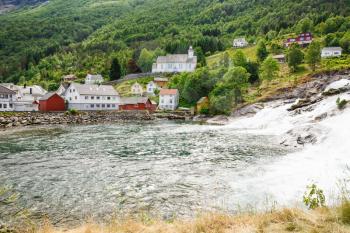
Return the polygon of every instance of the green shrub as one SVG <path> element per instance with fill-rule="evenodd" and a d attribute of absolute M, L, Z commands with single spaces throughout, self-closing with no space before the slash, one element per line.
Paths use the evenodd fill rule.
<path fill-rule="evenodd" d="M 303 197 L 303 201 L 306 206 L 310 209 L 315 209 L 319 207 L 324 207 L 325 205 L 325 197 L 323 192 L 324 191 L 320 189 L 314 184 L 307 186 L 307 190 L 308 189 L 305 193 Z"/>
<path fill-rule="evenodd" d="M 75 109 L 70 109 L 65 113 L 68 115 L 78 115 L 79 113 L 79 111 Z"/>
<path fill-rule="evenodd" d="M 209 108 L 203 108 L 200 110 L 200 114 L 203 115 L 209 115 Z"/>
<path fill-rule="evenodd" d="M 343 110 L 346 106 L 348 102 L 347 100 L 343 99 L 341 100 L 339 97 L 336 101 L 337 106 L 339 110 Z"/>

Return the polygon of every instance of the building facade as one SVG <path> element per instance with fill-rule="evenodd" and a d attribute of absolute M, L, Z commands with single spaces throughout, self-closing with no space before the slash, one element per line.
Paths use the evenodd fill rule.
<path fill-rule="evenodd" d="M 197 66 L 197 56 L 194 55 L 194 51 L 192 47 L 192 46 L 188 49 L 188 54 L 178 54 L 163 56 L 159 56 L 157 59 L 156 63 L 153 64 L 152 69 L 152 73 L 167 73 L 188 72 L 194 72 Z"/>
<path fill-rule="evenodd" d="M 90 85 L 84 84 L 72 83 L 68 88 L 65 93 L 65 99 L 68 103 L 68 109 L 74 109 L 82 111 L 89 111 L 110 110 L 118 110 L 120 102 L 120 97 L 117 91 L 112 86 L 108 85 Z"/>
<path fill-rule="evenodd" d="M 54 112 L 65 111 L 66 109 L 65 99 L 60 96 L 56 93 L 48 93 L 42 97 L 39 101 L 39 111 L 44 112 Z"/>
<path fill-rule="evenodd" d="M 142 85 L 137 82 L 135 83 L 131 86 L 131 93 L 134 95 L 141 95 L 139 96 L 143 95 L 144 91 Z"/>
<path fill-rule="evenodd" d="M 103 79 L 102 75 L 99 74 L 95 75 L 88 74 L 85 79 L 85 84 L 93 85 L 94 84 L 99 84 L 103 83 L 104 80 Z"/>
<path fill-rule="evenodd" d="M 14 111 L 14 104 L 16 92 L 4 86 L 0 85 L 0 112 L 10 111 Z"/>
<path fill-rule="evenodd" d="M 147 94 L 154 95 L 155 91 L 159 89 L 156 83 L 152 81 L 150 81 L 147 85 L 147 91 L 146 89 Z"/>
<path fill-rule="evenodd" d="M 142 110 L 155 111 L 157 106 L 153 104 L 151 100 L 147 97 L 122 97 L 121 99 L 120 110 L 124 110 L 128 111 L 133 110 Z"/>
<path fill-rule="evenodd" d="M 236 48 L 243 48 L 248 46 L 249 44 L 246 40 L 246 39 L 242 37 L 243 38 L 238 38 L 234 39 L 233 43 L 233 47 Z"/>
<path fill-rule="evenodd" d="M 179 91 L 176 89 L 161 89 L 159 95 L 159 109 L 166 110 L 176 110 L 178 106 L 179 102 Z"/>
<path fill-rule="evenodd" d="M 342 48 L 340 47 L 326 47 L 322 49 L 321 53 L 321 57 L 323 58 L 336 57 L 340 57 L 342 54 Z"/>
<path fill-rule="evenodd" d="M 305 47 L 312 43 L 313 39 L 313 37 L 311 33 L 303 33 L 298 36 L 299 37 L 293 38 L 288 38 L 287 41 L 286 40 L 284 44 L 286 48 L 293 44 L 297 44 L 301 46 L 301 47 Z"/>

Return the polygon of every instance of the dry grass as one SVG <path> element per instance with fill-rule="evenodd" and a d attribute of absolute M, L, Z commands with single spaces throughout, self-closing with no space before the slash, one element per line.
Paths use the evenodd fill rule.
<path fill-rule="evenodd" d="M 73 229 L 55 229 L 46 221 L 40 229 L 31 233 L 271 233 L 299 232 L 302 233 L 345 233 L 350 232 L 350 227 L 341 223 L 338 217 L 338 212 L 334 209 L 327 209 L 325 208 L 306 212 L 296 209 L 285 209 L 263 214 L 250 214 L 233 216 L 220 214 L 205 214 L 191 220 L 177 220 L 170 222 L 159 220 L 148 220 L 131 218 L 119 220 L 115 219 L 106 224 L 96 224 L 88 223 L 80 227 Z"/>

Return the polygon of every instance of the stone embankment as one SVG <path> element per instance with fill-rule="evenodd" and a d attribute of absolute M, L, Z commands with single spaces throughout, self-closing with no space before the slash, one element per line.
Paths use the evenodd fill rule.
<path fill-rule="evenodd" d="M 135 121 L 148 121 L 153 120 L 156 118 L 146 111 L 103 111 L 99 112 L 80 112 L 75 114 L 71 114 L 67 112 L 51 113 L 29 112 L 10 112 L 0 113 L 0 129 L 4 129 L 9 128 L 22 126 L 41 125 L 48 125 L 71 124 L 82 124 L 105 123 L 112 122 Z"/>

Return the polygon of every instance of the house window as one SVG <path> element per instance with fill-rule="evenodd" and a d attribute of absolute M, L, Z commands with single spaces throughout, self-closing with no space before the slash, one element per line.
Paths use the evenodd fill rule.
<path fill-rule="evenodd" d="M 112 98 L 109 96 L 108 95 L 107 100 L 110 100 Z"/>
<path fill-rule="evenodd" d="M 161 103 L 164 103 L 164 99 L 163 100 L 162 98 Z"/>
<path fill-rule="evenodd" d="M 3 108 L 6 109 L 7 108 L 7 104 L 3 104 Z"/>
<path fill-rule="evenodd" d="M 107 104 L 107 108 L 110 108 L 110 104 Z"/>
<path fill-rule="evenodd" d="M 173 99 L 170 99 L 170 103 L 172 104 L 173 103 Z"/>
<path fill-rule="evenodd" d="M 0 108 L 2 108 L 2 104 L 0 104 Z"/>
<path fill-rule="evenodd" d="M 96 104 L 96 107 L 99 108 L 100 106 L 100 104 Z"/>
<path fill-rule="evenodd" d="M 5 99 L 8 99 L 8 95 L 6 93 L 4 96 Z"/>
<path fill-rule="evenodd" d="M 90 107 L 93 108 L 94 108 L 94 104 L 91 104 Z"/>
<path fill-rule="evenodd" d="M 70 97 L 69 100 L 72 101 L 72 97 Z"/>
<path fill-rule="evenodd" d="M 9 108 L 13 108 L 13 104 L 9 104 Z"/>
<path fill-rule="evenodd" d="M 116 100 L 116 97 L 111 98 L 114 100 Z"/>
<path fill-rule="evenodd" d="M 112 108 L 115 108 L 117 106 L 114 104 L 112 104 Z"/>
<path fill-rule="evenodd" d="M 79 99 L 77 98 L 79 97 L 75 96 L 75 100 Z"/>
<path fill-rule="evenodd" d="M 91 100 L 94 100 L 94 96 L 91 96 Z"/>
<path fill-rule="evenodd" d="M 70 89 L 70 93 L 72 93 L 72 89 Z"/>
<path fill-rule="evenodd" d="M 100 96 L 97 96 L 96 99 L 99 100 L 100 100 Z"/>
<path fill-rule="evenodd" d="M 73 89 L 73 92 L 75 92 L 75 89 Z"/>
<path fill-rule="evenodd" d="M 102 108 L 105 108 L 105 104 L 102 104 Z"/>
<path fill-rule="evenodd" d="M 85 96 L 85 100 L 88 100 L 89 97 L 87 96 Z"/>

